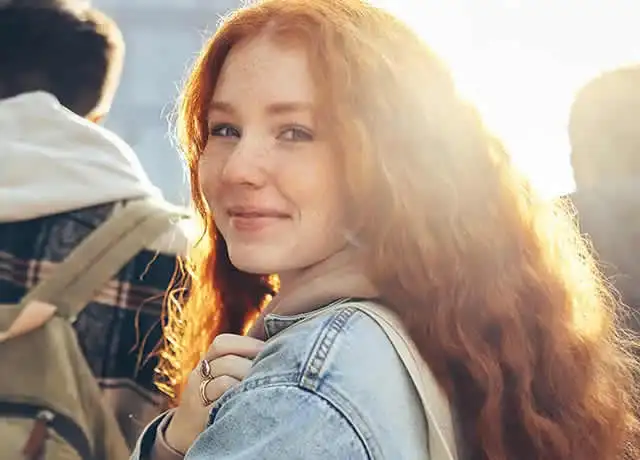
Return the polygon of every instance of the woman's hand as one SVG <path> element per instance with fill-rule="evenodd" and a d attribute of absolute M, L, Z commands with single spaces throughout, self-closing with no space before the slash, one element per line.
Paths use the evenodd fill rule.
<path fill-rule="evenodd" d="M 247 375 L 251 367 L 253 358 L 264 348 L 264 342 L 250 337 L 228 334 L 220 334 L 213 342 L 196 368 L 190 374 L 185 389 L 182 394 L 180 404 L 176 410 L 165 434 L 166 440 L 171 447 L 183 453 L 188 449 L 195 439 L 205 429 L 211 405 L 228 390 L 241 382 Z"/>

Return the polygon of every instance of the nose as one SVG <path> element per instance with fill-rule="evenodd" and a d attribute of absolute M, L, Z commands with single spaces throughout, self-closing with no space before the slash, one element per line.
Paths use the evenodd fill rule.
<path fill-rule="evenodd" d="M 264 143 L 258 142 L 247 137 L 243 137 L 238 143 L 232 152 L 227 157 L 225 162 L 222 167 L 221 176 L 222 182 L 231 185 L 249 185 L 257 188 L 263 186 L 266 180 L 266 172 L 264 163 L 266 154 Z"/>

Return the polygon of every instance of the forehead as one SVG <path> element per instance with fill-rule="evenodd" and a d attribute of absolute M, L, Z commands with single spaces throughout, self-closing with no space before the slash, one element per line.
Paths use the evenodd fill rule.
<path fill-rule="evenodd" d="M 295 44 L 285 44 L 265 36 L 259 36 L 249 40 L 241 42 L 234 46 L 227 57 L 220 73 L 213 96 L 213 100 L 222 100 L 232 103 L 243 101 L 252 101 L 256 103 L 263 101 L 289 101 L 312 102 L 315 98 L 315 87 L 308 60 L 308 55 L 303 46 Z"/>

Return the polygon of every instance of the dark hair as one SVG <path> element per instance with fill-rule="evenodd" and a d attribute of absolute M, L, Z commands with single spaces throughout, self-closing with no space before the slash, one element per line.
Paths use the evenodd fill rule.
<path fill-rule="evenodd" d="M 640 64 L 618 69 L 604 73 L 592 80 L 579 91 L 572 106 L 569 124 L 569 134 L 572 150 L 571 159 L 576 183 L 579 189 L 589 187 L 605 181 L 614 181 L 629 176 L 640 174 L 640 132 L 638 132 L 638 117 L 640 117 Z"/>
<path fill-rule="evenodd" d="M 115 92 L 123 59 L 124 45 L 120 32 L 115 23 L 103 14 L 93 9 L 74 9 L 63 4 L 39 5 L 15 2 L 0 8 L 0 43 L 4 44 L 0 49 L 0 100 L 33 91 L 45 91 L 56 96 L 64 106 L 81 116 L 88 116 Z"/>

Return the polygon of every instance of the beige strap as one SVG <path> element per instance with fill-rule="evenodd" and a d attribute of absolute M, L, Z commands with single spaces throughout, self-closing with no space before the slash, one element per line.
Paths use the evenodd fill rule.
<path fill-rule="evenodd" d="M 422 403 L 429 427 L 429 448 L 431 460 L 457 460 L 457 451 L 452 417 L 447 396 L 440 387 L 427 364 L 422 358 L 416 346 L 405 331 L 399 319 L 389 310 L 373 302 L 347 301 L 341 307 L 353 307 L 365 313 L 379 325 L 387 336 L 401 359 L 413 381 Z"/>
<path fill-rule="evenodd" d="M 331 311 L 348 308 L 354 308 L 366 314 L 380 326 L 397 352 L 415 386 L 424 409 L 429 431 L 429 444 L 430 460 L 458 460 L 453 420 L 447 396 L 440 387 L 427 364 L 422 358 L 417 348 L 404 329 L 401 322 L 392 312 L 378 304 L 370 301 L 359 301 L 344 299 L 316 311 L 305 317 L 303 322 Z"/>
<path fill-rule="evenodd" d="M 113 277 L 128 261 L 147 245 L 151 243 L 167 231 L 176 220 L 186 217 L 186 213 L 181 209 L 153 199 L 142 199 L 131 202 L 114 212 L 111 217 L 82 241 L 63 262 L 57 266 L 52 276 L 42 281 L 20 301 L 23 306 L 36 300 L 57 306 L 57 314 L 73 321 L 107 281 Z"/>

